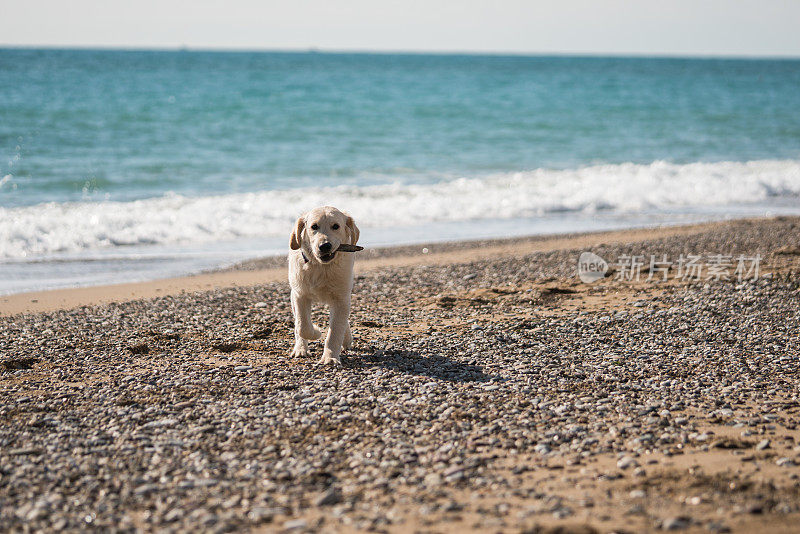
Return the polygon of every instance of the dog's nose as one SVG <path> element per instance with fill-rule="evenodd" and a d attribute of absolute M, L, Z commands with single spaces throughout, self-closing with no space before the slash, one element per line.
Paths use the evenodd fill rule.
<path fill-rule="evenodd" d="M 323 253 L 327 253 L 331 251 L 332 247 L 331 243 L 327 242 L 325 243 L 324 243 L 319 246 L 319 250 Z"/>

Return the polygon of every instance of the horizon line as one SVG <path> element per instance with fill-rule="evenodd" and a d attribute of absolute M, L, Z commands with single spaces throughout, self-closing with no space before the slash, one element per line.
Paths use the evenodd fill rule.
<path fill-rule="evenodd" d="M 492 50 L 436 50 L 394 49 L 338 48 L 324 48 L 315 46 L 303 47 L 267 47 L 263 48 L 253 47 L 196 47 L 187 45 L 165 46 L 128 45 L 38 44 L 18 44 L 0 43 L 0 50 L 60 50 L 93 51 L 149 52 L 264 53 L 299 53 L 374 55 L 413 55 L 515 57 L 598 57 L 673 59 L 784 60 L 800 60 L 800 54 L 748 54 L 726 53 L 684 53 L 662 52 L 600 52 L 578 51 L 514 51 Z"/>

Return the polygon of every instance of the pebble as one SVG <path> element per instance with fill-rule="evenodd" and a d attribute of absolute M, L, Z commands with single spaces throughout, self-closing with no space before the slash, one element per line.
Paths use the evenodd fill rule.
<path fill-rule="evenodd" d="M 25 447 L 21 448 L 14 448 L 9 450 L 8 453 L 11 456 L 35 456 L 39 455 L 43 453 L 43 449 L 36 447 Z"/>
<path fill-rule="evenodd" d="M 293 520 L 290 520 L 283 523 L 283 527 L 286 531 L 301 530 L 306 529 L 308 525 L 307 521 L 303 519 L 297 519 Z"/>
<path fill-rule="evenodd" d="M 138 495 L 144 495 L 152 493 L 158 491 L 159 487 L 157 484 L 144 484 L 135 488 L 134 493 Z"/>
<path fill-rule="evenodd" d="M 424 482 L 426 486 L 430 487 L 434 487 L 440 485 L 441 485 L 443 479 L 441 475 L 437 473 L 428 473 L 424 478 Z"/>
<path fill-rule="evenodd" d="M 617 463 L 617 467 L 624 470 L 632 467 L 636 467 L 640 464 L 633 458 L 629 456 L 622 457 Z"/>
<path fill-rule="evenodd" d="M 661 528 L 664 530 L 680 530 L 688 528 L 690 525 L 690 519 L 683 517 L 674 517 L 666 519 L 662 522 Z"/>
<path fill-rule="evenodd" d="M 173 418 L 166 418 L 147 423 L 143 425 L 143 428 L 148 429 L 169 427 L 173 426 L 178 423 L 177 419 Z"/>
<path fill-rule="evenodd" d="M 272 521 L 275 514 L 273 510 L 262 506 L 254 507 L 248 512 L 247 517 L 252 521 L 256 523 L 263 522 L 267 522 Z"/>
<path fill-rule="evenodd" d="M 318 506 L 327 506 L 335 504 L 339 502 L 340 498 L 338 491 L 333 487 L 331 487 L 327 490 L 316 499 L 315 504 Z"/>

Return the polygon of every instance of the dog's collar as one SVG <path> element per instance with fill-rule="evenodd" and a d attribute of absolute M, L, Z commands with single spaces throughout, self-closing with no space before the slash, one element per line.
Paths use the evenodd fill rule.
<path fill-rule="evenodd" d="M 309 260 L 306 256 L 304 252 L 301 249 L 301 254 L 305 264 L 309 262 Z"/>

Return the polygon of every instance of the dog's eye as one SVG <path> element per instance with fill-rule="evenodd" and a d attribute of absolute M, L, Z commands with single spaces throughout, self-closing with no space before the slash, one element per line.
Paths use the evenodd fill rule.
<path fill-rule="evenodd" d="M 331 228 L 334 230 L 335 230 L 339 229 L 339 225 L 337 224 L 333 224 Z"/>
<path fill-rule="evenodd" d="M 319 228 L 320 227 L 316 224 L 312 224 L 311 227 L 312 230 L 318 230 Z"/>

